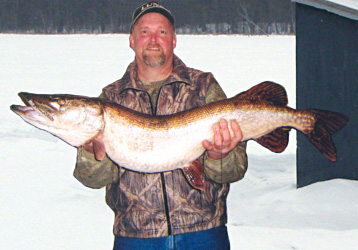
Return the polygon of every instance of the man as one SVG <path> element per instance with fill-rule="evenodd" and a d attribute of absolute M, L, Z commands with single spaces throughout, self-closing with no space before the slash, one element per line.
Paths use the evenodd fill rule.
<path fill-rule="evenodd" d="M 247 169 L 246 144 L 241 142 L 242 134 L 239 126 L 234 122 L 222 121 L 214 126 L 214 144 L 210 144 L 208 140 L 202 141 L 206 151 L 196 162 L 204 166 L 203 180 L 205 187 L 204 192 L 190 186 L 181 169 L 163 173 L 146 174 L 131 171 L 116 165 L 108 157 L 98 162 L 94 156 L 91 142 L 79 148 L 76 167 L 74 173 L 75 177 L 84 185 L 94 188 L 106 187 L 106 201 L 115 214 L 114 230 L 115 238 L 114 249 L 146 249 L 175 249 L 196 250 L 203 249 L 222 250 L 230 248 L 227 230 L 226 200 L 229 189 L 229 183 L 242 179 Z M 129 42 L 135 54 L 135 59 L 128 67 L 122 78 L 104 88 L 100 96 L 140 112 L 155 115 L 165 115 L 204 105 L 211 102 L 227 98 L 212 74 L 189 68 L 173 53 L 177 42 L 174 25 L 174 18 L 169 10 L 155 2 L 150 2 L 138 8 L 133 14 Z M 228 126 L 232 127 L 233 134 L 230 134 Z M 101 139 L 100 134 L 97 139 Z"/>

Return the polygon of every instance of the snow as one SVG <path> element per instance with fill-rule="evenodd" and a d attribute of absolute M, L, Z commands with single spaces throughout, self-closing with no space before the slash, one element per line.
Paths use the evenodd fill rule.
<path fill-rule="evenodd" d="M 0 73 L 0 108 L 1 120 L 0 145 L 2 152 L 0 159 L 0 220 L 2 224 L 0 231 L 0 249 L 66 249 L 70 250 L 89 249 L 112 249 L 113 243 L 112 227 L 114 214 L 105 203 L 105 189 L 96 190 L 87 188 L 74 179 L 72 175 L 76 159 L 76 150 L 58 139 L 25 123 L 9 109 L 9 105 L 22 103 L 16 93 L 23 91 L 38 93 L 64 93 L 97 96 L 103 87 L 121 77 L 134 56 L 130 49 L 127 35 L 56 35 L 52 36 L 30 35 L 0 35 L 1 58 Z M 248 150 L 249 168 L 244 180 L 232 185 L 228 200 L 229 232 L 233 249 L 356 249 L 358 233 L 358 182 L 339 179 L 318 183 L 296 190 L 295 157 L 296 144 L 295 133 L 291 133 L 289 147 L 282 154 L 275 154 L 250 141 Z M 264 80 L 275 81 L 285 86 L 289 96 L 290 106 L 295 107 L 295 36 L 178 36 L 177 55 L 189 66 L 213 73 L 228 95 L 232 96 Z"/>
<path fill-rule="evenodd" d="M 349 7 L 353 9 L 354 9 L 358 10 L 358 1 L 356 0 L 331 0 L 328 2 L 330 2 L 341 5 Z"/>
<path fill-rule="evenodd" d="M 330 7 L 336 8 L 340 6 L 344 6 L 353 10 L 358 10 L 358 1 L 356 0 L 292 0 L 295 2 L 319 7 L 319 6 L 327 8 L 332 8 Z"/>
<path fill-rule="evenodd" d="M 316 8 L 326 10 L 329 12 L 335 13 L 335 14 L 355 20 L 358 20 L 358 0 L 293 0 L 291 1 L 295 2 L 308 5 Z"/>

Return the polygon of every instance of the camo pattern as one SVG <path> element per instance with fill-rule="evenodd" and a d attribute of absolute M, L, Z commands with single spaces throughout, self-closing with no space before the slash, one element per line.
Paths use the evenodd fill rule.
<path fill-rule="evenodd" d="M 87 186 L 93 186 L 97 188 L 104 184 L 106 185 L 106 199 L 107 203 L 115 213 L 114 234 L 127 237 L 150 238 L 197 231 L 208 229 L 223 225 L 227 223 L 226 201 L 229 190 L 229 183 L 219 183 L 212 181 L 211 175 L 218 175 L 216 169 L 209 167 L 218 163 L 213 163 L 204 155 L 199 160 L 204 166 L 206 170 L 204 175 L 205 191 L 200 191 L 192 188 L 184 177 L 182 170 L 178 170 L 162 173 L 147 174 L 135 172 L 117 166 L 113 163 L 108 167 L 111 161 L 107 158 L 100 163 L 96 162 L 93 157 L 79 149 L 78 158 L 74 176 Z M 172 73 L 159 90 L 158 100 L 151 100 L 151 96 L 144 89 L 137 76 L 136 61 L 130 64 L 123 78 L 104 88 L 101 96 L 122 105 L 143 113 L 161 115 L 174 113 L 195 107 L 201 106 L 213 101 L 224 99 L 225 95 L 211 73 L 206 73 L 186 67 L 179 58 L 175 56 L 174 61 L 174 69 Z M 237 181 L 243 177 L 247 167 L 246 144 L 242 143 L 228 156 L 229 160 L 219 166 L 229 171 L 230 181 Z M 88 173 L 88 167 L 92 162 L 96 171 L 101 171 L 106 178 L 101 180 L 102 185 L 95 182 L 96 173 Z M 101 169 L 102 163 L 106 169 Z"/>

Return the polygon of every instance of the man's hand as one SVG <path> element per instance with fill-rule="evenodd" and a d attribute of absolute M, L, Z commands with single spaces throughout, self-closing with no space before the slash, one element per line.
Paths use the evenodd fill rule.
<path fill-rule="evenodd" d="M 203 140 L 203 145 L 207 152 L 208 157 L 214 160 L 218 160 L 227 156 L 237 145 L 241 141 L 243 137 L 242 132 L 238 124 L 234 121 L 231 122 L 231 127 L 234 134 L 231 135 L 229 130 L 227 121 L 222 119 L 218 125 L 214 125 L 214 143 L 212 144 L 207 140 Z"/>

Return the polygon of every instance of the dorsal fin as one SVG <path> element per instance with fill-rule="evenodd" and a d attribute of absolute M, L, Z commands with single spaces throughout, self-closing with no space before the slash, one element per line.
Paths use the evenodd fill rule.
<path fill-rule="evenodd" d="M 263 101 L 266 101 L 276 106 L 286 106 L 288 103 L 288 99 L 287 94 L 283 86 L 273 82 L 265 81 L 253 87 L 246 91 L 241 93 L 235 97 L 233 98 L 243 99 L 247 100 L 253 103 L 259 103 Z"/>

